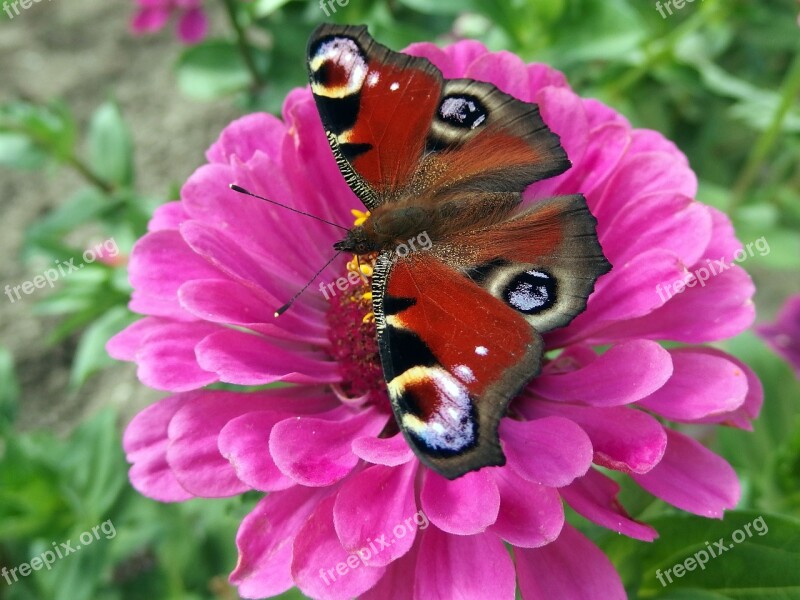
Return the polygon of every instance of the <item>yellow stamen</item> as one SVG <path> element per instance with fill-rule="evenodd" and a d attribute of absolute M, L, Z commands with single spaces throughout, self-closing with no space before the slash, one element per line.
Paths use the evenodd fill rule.
<path fill-rule="evenodd" d="M 355 218 L 354 222 L 354 226 L 359 226 L 363 224 L 367 219 L 371 213 L 369 211 L 363 212 L 357 209 L 351 209 L 351 213 Z"/>

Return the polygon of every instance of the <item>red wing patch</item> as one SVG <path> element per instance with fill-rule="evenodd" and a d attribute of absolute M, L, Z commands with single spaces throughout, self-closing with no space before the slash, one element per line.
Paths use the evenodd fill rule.
<path fill-rule="evenodd" d="M 427 253 L 416 253 L 409 258 L 385 266 L 388 270 L 385 288 L 377 314 L 381 355 L 390 396 L 398 423 L 420 458 L 446 477 L 454 478 L 483 466 L 505 464 L 497 436 L 497 427 L 509 401 L 529 379 L 537 374 L 541 353 L 541 339 L 519 314 L 461 274 Z"/>

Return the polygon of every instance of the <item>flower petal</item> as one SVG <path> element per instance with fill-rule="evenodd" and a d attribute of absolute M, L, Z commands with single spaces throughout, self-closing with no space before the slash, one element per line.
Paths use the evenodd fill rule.
<path fill-rule="evenodd" d="M 352 444 L 352 450 L 359 457 L 370 463 L 391 466 L 398 466 L 406 463 L 414 458 L 413 452 L 402 434 L 399 433 L 390 438 L 368 437 L 363 437 L 355 439 Z"/>
<path fill-rule="evenodd" d="M 720 356 L 689 348 L 670 350 L 674 367 L 674 373 L 668 382 L 660 389 L 638 403 L 638 404 L 668 419 L 676 421 L 691 421 L 706 417 L 729 413 L 739 408 L 744 402 L 748 389 L 748 382 L 746 374 L 737 364 Z"/>
<path fill-rule="evenodd" d="M 318 506 L 295 538 L 293 550 L 292 567 L 292 574 L 298 588 L 308 596 L 325 600 L 348 600 L 359 595 L 376 584 L 385 571 L 385 567 L 373 567 L 365 566 L 357 554 L 350 553 L 342 547 L 334 529 L 333 516 L 334 496 L 330 496 L 320 502 Z"/>
<path fill-rule="evenodd" d="M 628 407 L 593 408 L 557 403 L 538 402 L 534 409 L 525 411 L 528 416 L 558 416 L 567 418 L 578 424 L 590 438 L 594 452 L 594 462 L 601 466 L 627 473 L 633 472 L 644 473 L 653 468 L 662 459 L 667 443 L 667 438 L 663 426 L 653 417 L 641 411 Z"/>
<path fill-rule="evenodd" d="M 176 395 L 160 401 L 144 409 L 133 418 L 127 427 L 123 439 L 123 445 L 128 462 L 132 464 L 129 475 L 131 483 L 136 490 L 146 496 L 162 502 L 174 502 L 188 500 L 194 496 L 181 486 L 167 462 L 166 456 L 168 444 L 167 426 L 174 415 L 184 404 L 189 399 L 189 395 Z"/>
<path fill-rule="evenodd" d="M 334 525 L 339 539 L 346 550 L 358 553 L 364 564 L 371 566 L 385 566 L 409 551 L 413 544 L 418 526 L 415 521 L 417 509 L 414 494 L 414 481 L 417 470 L 416 465 L 409 464 L 399 468 L 375 465 L 348 478 L 337 494 L 333 511 Z"/>
<path fill-rule="evenodd" d="M 564 523 L 564 512 L 560 495 L 555 489 L 527 481 L 515 474 L 513 470 L 504 468 L 491 470 L 499 490 L 501 499 L 499 513 L 496 521 L 490 526 L 489 531 L 497 535 L 508 543 L 518 547 L 539 547 L 554 541 L 558 536 Z"/>
<path fill-rule="evenodd" d="M 259 385 L 281 381 L 296 383 L 334 383 L 341 380 L 337 363 L 327 359 L 320 353 L 301 352 L 296 346 L 285 345 L 277 341 L 272 341 L 262 336 L 231 329 L 226 329 L 209 336 L 196 346 L 197 361 L 204 370 L 215 374 L 221 381 L 243 385 Z"/>
<path fill-rule="evenodd" d="M 528 389 L 539 396 L 553 400 L 568 401 L 579 401 L 598 406 L 612 406 L 632 403 L 646 397 L 663 386 L 669 379 L 672 373 L 672 360 L 668 352 L 655 342 L 644 340 L 633 340 L 615 345 L 590 363 L 570 372 L 555 374 L 543 374 L 532 381 Z"/>
<path fill-rule="evenodd" d="M 632 519 L 618 500 L 620 486 L 613 480 L 597 471 L 592 469 L 583 477 L 576 480 L 569 486 L 560 489 L 561 494 L 570 507 L 584 517 L 599 525 L 626 536 L 645 541 L 652 541 L 659 536 L 655 529 L 648 525 Z"/>
<path fill-rule="evenodd" d="M 294 486 L 295 482 L 280 471 L 269 453 L 269 435 L 275 424 L 290 417 L 288 413 L 273 411 L 256 411 L 246 413 L 229 421 L 220 431 L 218 441 L 219 451 L 232 465 L 238 479 L 253 489 L 268 492 L 282 490 Z"/>
<path fill-rule="evenodd" d="M 648 492 L 683 510 L 706 517 L 721 518 L 724 510 L 734 508 L 740 496 L 740 486 L 735 472 L 725 460 L 704 447 L 697 441 L 683 434 L 667 429 L 668 443 L 664 457 L 652 470 L 645 474 L 632 474 L 633 479 Z"/>
<path fill-rule="evenodd" d="M 536 549 L 519 549 L 515 551 L 518 578 L 522 597 L 526 600 L 595 600 L 626 600 L 627 597 L 621 581 L 613 565 L 601 550 L 571 526 L 565 525 L 560 536 L 555 542 Z"/>
<path fill-rule="evenodd" d="M 269 442 L 270 453 L 279 469 L 300 484 L 308 486 L 329 486 L 343 478 L 352 471 L 359 459 L 351 450 L 352 440 L 365 435 L 378 435 L 387 420 L 385 414 L 372 409 L 351 414 L 347 407 L 326 413 L 327 418 L 317 418 L 302 416 L 284 420 L 273 427 Z"/>
<path fill-rule="evenodd" d="M 235 418 L 247 413 L 269 408 L 269 396 L 262 393 L 240 393 L 217 391 L 207 391 L 201 395 L 195 396 L 180 409 L 171 420 L 169 428 L 170 445 L 167 454 L 168 462 L 182 485 L 196 495 L 204 497 L 223 497 L 236 495 L 248 490 L 249 486 L 240 480 L 230 462 L 222 455 L 218 446 L 219 434 L 223 427 Z M 262 451 L 267 452 L 265 443 Z"/>
<path fill-rule="evenodd" d="M 431 526 L 424 532 L 417 561 L 414 585 L 414 597 L 421 600 L 484 600 L 488 598 L 495 600 L 513 600 L 515 596 L 515 575 L 513 563 L 502 542 L 494 534 L 466 535 L 449 535 Z"/>
<path fill-rule="evenodd" d="M 530 421 L 517 421 L 507 418 L 502 420 L 499 430 L 503 449 L 508 461 L 508 466 L 524 479 L 550 487 L 561 487 L 570 483 L 577 477 L 584 475 L 591 465 L 593 453 L 590 439 L 580 427 L 571 421 L 560 417 L 548 417 Z"/>
<path fill-rule="evenodd" d="M 432 470 L 425 471 L 420 500 L 423 511 L 434 525 L 445 532 L 460 535 L 472 535 L 483 531 L 496 521 L 500 504 L 500 497 L 497 485 L 491 475 L 485 470 L 470 472 L 454 480 L 448 480 Z"/>
<path fill-rule="evenodd" d="M 236 537 L 236 542 L 239 552 L 239 558 L 236 568 L 230 575 L 230 582 L 238 587 L 239 595 L 244 598 L 264 598 L 281 594 L 294 586 L 291 569 L 294 542 L 298 532 L 327 491 L 296 487 L 289 490 L 271 493 L 260 501 L 249 515 L 243 519 Z"/>

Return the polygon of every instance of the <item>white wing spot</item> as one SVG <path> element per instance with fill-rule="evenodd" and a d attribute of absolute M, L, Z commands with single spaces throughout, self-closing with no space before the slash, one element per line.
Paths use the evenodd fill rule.
<path fill-rule="evenodd" d="M 488 350 L 486 347 L 482 346 L 477 346 L 475 349 L 475 353 L 481 356 L 485 356 L 488 354 Z"/>
<path fill-rule="evenodd" d="M 458 365 L 454 367 L 455 374 L 464 382 L 467 383 L 475 381 L 475 377 L 473 371 L 468 366 L 464 365 Z"/>
<path fill-rule="evenodd" d="M 390 90 L 393 91 L 395 91 L 399 89 L 399 87 L 400 87 L 398 82 L 393 82 L 390 86 Z"/>

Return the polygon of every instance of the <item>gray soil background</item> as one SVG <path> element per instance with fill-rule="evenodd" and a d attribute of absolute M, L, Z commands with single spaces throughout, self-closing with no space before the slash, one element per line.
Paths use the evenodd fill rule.
<path fill-rule="evenodd" d="M 204 152 L 227 124 L 241 114 L 229 101 L 202 103 L 184 98 L 176 87 L 173 66 L 182 48 L 175 36 L 172 24 L 157 34 L 144 37 L 131 36 L 128 25 L 134 2 L 103 2 L 98 0 L 49 0 L 36 3 L 11 20 L 0 20 L 0 102 L 24 98 L 41 102 L 61 98 L 72 110 L 83 133 L 94 110 L 109 97 L 116 99 L 133 134 L 136 151 L 137 189 L 150 196 L 165 198 L 171 184 L 180 185 L 205 160 Z M 143 406 L 166 394 L 149 390 L 137 381 L 133 364 L 119 364 L 96 375 L 76 393 L 68 389 L 69 371 L 77 339 L 56 346 L 48 345 L 47 337 L 58 320 L 34 314 L 33 306 L 48 290 L 40 290 L 13 303 L 4 295 L 0 301 L 0 344 L 12 351 L 22 392 L 17 426 L 22 430 L 41 426 L 64 433 L 102 406 L 117 405 L 126 421 Z M 0 289 L 18 284 L 42 272 L 32 264 L 24 264 L 19 256 L 25 229 L 85 184 L 79 177 L 64 167 L 47 172 L 0 171 Z M 210 21 L 222 30 L 226 16 L 215 13 L 216 3 L 212 3 Z"/>

